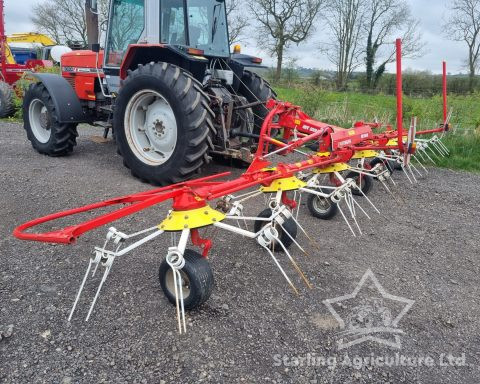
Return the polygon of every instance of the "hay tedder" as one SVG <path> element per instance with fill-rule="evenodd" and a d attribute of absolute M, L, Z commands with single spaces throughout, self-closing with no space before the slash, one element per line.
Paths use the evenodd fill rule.
<path fill-rule="evenodd" d="M 311 234 L 300 224 L 299 215 L 300 200 L 306 194 L 308 209 L 313 216 L 327 220 L 339 211 L 353 235 L 361 234 L 357 213 L 370 217 L 366 209 L 360 205 L 359 200 L 365 201 L 374 211 L 379 212 L 367 195 L 375 179 L 389 192 L 395 184 L 391 176 L 393 169 L 399 167 L 412 184 L 428 169 L 424 165 L 426 160 L 448 155 L 448 150 L 440 138 L 448 131 L 451 113 L 447 113 L 446 96 L 446 67 L 444 63 L 444 89 L 443 122 L 432 130 L 417 131 L 414 117 L 408 130 L 403 130 L 401 62 L 401 41 L 397 40 L 397 124 L 396 129 L 377 123 L 356 122 L 352 128 L 344 129 L 312 119 L 298 107 L 290 103 L 270 99 L 265 105 L 267 113 L 258 135 L 258 144 L 253 161 L 247 170 L 237 178 L 224 180 L 230 173 L 218 174 L 113 199 L 57 213 L 22 224 L 13 232 L 16 237 L 23 240 L 70 244 L 86 232 L 154 206 L 171 203 L 171 208 L 165 219 L 156 225 L 128 235 L 111 226 L 102 245 L 94 249 L 70 314 L 71 319 L 88 277 L 94 275 L 100 265 L 105 268 L 86 318 L 88 320 L 115 259 L 166 233 L 172 235 L 172 246 L 166 250 L 166 256 L 159 268 L 159 278 L 162 289 L 169 301 L 176 305 L 179 333 L 186 332 L 185 311 L 196 308 L 208 299 L 213 287 L 213 274 L 207 259 L 213 245 L 207 234 L 210 227 L 250 239 L 264 249 L 294 292 L 299 293 L 288 274 L 282 258 L 290 264 L 310 289 L 311 284 L 295 259 L 290 248 L 293 244 L 302 252 L 307 253 L 301 244 L 299 234 L 315 244 L 315 234 Z M 120 205 L 122 207 L 80 223 L 45 233 L 32 233 L 29 229 L 55 220 Z M 261 196 L 266 197 L 266 208 L 255 216 L 248 216 L 244 212 L 249 200 Z M 200 252 L 186 248 L 189 240 Z M 287 160 L 274 161 L 280 157 Z"/>

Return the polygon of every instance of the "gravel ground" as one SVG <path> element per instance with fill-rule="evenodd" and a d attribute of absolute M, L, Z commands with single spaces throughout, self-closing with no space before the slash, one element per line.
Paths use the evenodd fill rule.
<path fill-rule="evenodd" d="M 187 314 L 189 332 L 181 337 L 176 333 L 175 310 L 161 293 L 156 273 L 171 241 L 165 236 L 116 261 L 90 321 L 83 321 L 99 278 L 89 281 L 72 323 L 66 320 L 94 244 L 101 245 L 106 227 L 87 234 L 74 246 L 63 246 L 17 241 L 10 233 L 21 222 L 52 212 L 150 188 L 131 176 L 116 153 L 113 142 L 98 144 L 91 137 L 102 133 L 98 130 L 84 129 L 73 155 L 66 158 L 50 158 L 34 153 L 20 124 L 0 122 L 0 214 L 3 222 L 0 228 L 0 336 L 0 383 L 162 383 L 180 382 L 373 383 L 478 383 L 480 358 L 479 250 L 478 229 L 480 221 L 479 196 L 480 175 L 433 169 L 418 185 L 410 186 L 402 174 L 396 174 L 398 203 L 394 201 L 376 184 L 371 196 L 384 215 L 372 215 L 372 221 L 361 220 L 364 236 L 353 238 L 339 217 L 327 222 L 312 219 L 303 205 L 300 214 L 302 223 L 317 240 L 319 248 L 298 237 L 312 256 L 293 251 L 297 260 L 315 287 L 310 291 L 295 277 L 301 295 L 294 296 L 268 255 L 253 242 L 227 233 L 218 234 L 210 259 L 216 283 L 213 295 L 201 308 Z M 351 293 L 369 267 L 388 293 L 414 300 L 414 304 L 401 320 L 401 350 L 371 341 L 340 350 L 337 345 L 339 325 L 322 301 Z M 414 358 L 427 357 L 432 359 L 431 366 L 408 366 L 396 363 L 388 367 L 354 365 L 358 358 L 396 355 Z M 156 208 L 114 224 L 120 230 L 131 232 L 156 224 L 164 218 L 165 208 Z M 262 210 L 263 200 L 249 204 L 249 215 Z M 224 168 L 218 165 L 205 168 L 204 173 L 216 172 Z M 450 364 L 448 353 L 460 358 Z M 321 358 L 329 359 L 330 367 L 323 364 Z M 294 271 L 287 267 L 289 275 L 294 277 Z"/>

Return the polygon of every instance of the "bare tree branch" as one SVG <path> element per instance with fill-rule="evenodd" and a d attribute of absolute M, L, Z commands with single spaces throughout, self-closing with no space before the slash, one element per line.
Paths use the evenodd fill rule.
<path fill-rule="evenodd" d="M 360 42 L 364 34 L 364 30 L 362 22 L 364 17 L 366 0 L 330 0 L 326 10 L 326 19 L 332 35 L 332 43 L 327 44 L 321 49 L 327 54 L 329 59 L 336 67 L 336 84 L 338 89 L 346 89 L 348 79 L 354 69 L 361 65 L 360 56 L 362 52 Z"/>
<path fill-rule="evenodd" d="M 447 22 L 444 26 L 447 38 L 457 41 L 464 41 L 468 47 L 468 55 L 467 64 L 470 79 L 469 83 L 470 91 L 473 92 L 475 76 L 476 72 L 480 65 L 480 0 L 453 0 L 449 7 L 451 14 Z"/>
<path fill-rule="evenodd" d="M 314 29 L 313 24 L 317 17 L 323 4 L 323 0 L 250 0 L 250 9 L 259 25 L 257 38 L 260 46 L 266 48 L 270 54 L 274 55 L 277 60 L 276 77 L 277 81 L 281 77 L 282 65 L 285 51 L 293 43 L 297 45 L 309 38 Z"/>
<path fill-rule="evenodd" d="M 422 54 L 425 45 L 422 41 L 418 28 L 419 22 L 412 17 L 410 9 L 407 3 L 403 0 L 370 0 L 366 5 L 365 21 L 366 45 L 365 49 L 366 79 L 367 86 L 372 89 L 376 87 L 385 70 L 386 65 L 394 61 L 395 53 L 393 42 L 394 38 L 398 37 L 402 38 L 402 55 L 405 57 L 416 57 Z M 375 63 L 379 60 L 379 64 L 375 69 Z"/>
<path fill-rule="evenodd" d="M 49 35 L 60 44 L 65 44 L 69 42 L 79 42 L 83 45 L 87 46 L 87 34 L 85 16 L 85 0 L 48 0 L 35 4 L 32 9 L 33 15 L 31 19 L 37 30 Z M 108 14 L 108 8 L 109 0 L 98 0 L 100 22 L 102 22 Z"/>
<path fill-rule="evenodd" d="M 241 8 L 242 2 L 239 0 L 226 0 L 226 7 L 227 17 L 229 29 L 229 44 L 231 45 L 235 43 L 242 42 L 246 38 L 245 34 L 245 30 L 249 27 L 250 23 L 249 18 L 245 10 Z"/>

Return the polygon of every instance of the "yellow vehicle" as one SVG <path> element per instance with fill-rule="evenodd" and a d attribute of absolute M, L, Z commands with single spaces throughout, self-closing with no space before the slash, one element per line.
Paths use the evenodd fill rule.
<path fill-rule="evenodd" d="M 17 33 L 7 36 L 6 56 L 6 60 L 7 64 L 16 64 L 15 58 L 10 49 L 9 45 L 13 43 L 24 43 L 39 44 L 42 46 L 41 51 L 41 57 L 38 57 L 39 60 L 49 60 L 51 49 L 58 44 L 49 37 L 43 34 L 36 33 L 30 32 L 32 33 Z"/>

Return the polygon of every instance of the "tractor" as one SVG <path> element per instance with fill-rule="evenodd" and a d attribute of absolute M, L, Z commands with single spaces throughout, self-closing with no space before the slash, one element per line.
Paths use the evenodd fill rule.
<path fill-rule="evenodd" d="M 49 156 L 61 156 L 70 154 L 76 144 L 77 125 L 83 123 L 104 127 L 104 137 L 111 131 L 124 164 L 134 176 L 156 185 L 167 185 L 191 178 L 212 158 L 225 158 L 247 163 L 252 160 L 257 136 L 267 112 L 265 102 L 276 96 L 267 82 L 250 69 L 263 68 L 262 59 L 240 53 L 239 45 L 230 53 L 225 0 L 111 0 L 104 47 L 92 43 L 91 50 L 77 51 L 64 54 L 61 59 L 62 75 L 35 73 L 36 82 L 30 86 L 24 97 L 24 127 L 34 149 Z"/>

